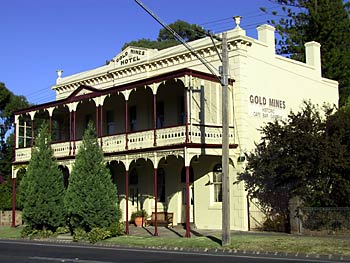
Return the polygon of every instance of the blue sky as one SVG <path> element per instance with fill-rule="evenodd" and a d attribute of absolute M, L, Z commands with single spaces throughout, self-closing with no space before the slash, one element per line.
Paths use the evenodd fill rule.
<path fill-rule="evenodd" d="M 24 95 L 30 102 L 39 104 L 55 100 L 55 93 L 50 89 L 55 83 L 57 75 L 56 70 L 62 69 L 65 76 L 101 66 L 120 52 L 124 43 L 142 38 L 156 39 L 161 26 L 133 0 L 5 0 L 0 0 L 0 81 L 5 83 L 6 87 L 17 95 Z M 169 24 L 179 19 L 192 23 L 198 24 L 214 32 L 221 32 L 234 27 L 234 23 L 231 17 L 237 15 L 243 16 L 241 27 L 247 30 L 249 36 L 256 37 L 256 26 L 265 23 L 268 17 L 260 11 L 258 7 L 277 7 L 274 3 L 267 0 L 247 0 L 243 1 L 231 0 L 142 0 L 143 3 L 162 19 L 165 23 Z"/>

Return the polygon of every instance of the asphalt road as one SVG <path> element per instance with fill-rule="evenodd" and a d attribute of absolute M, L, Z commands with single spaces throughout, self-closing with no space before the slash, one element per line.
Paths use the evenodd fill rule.
<path fill-rule="evenodd" d="M 146 249 L 128 248 L 108 247 L 73 244 L 62 244 L 43 242 L 19 241 L 14 241 L 0 240 L 0 263 L 28 263 L 59 262 L 96 263 L 108 263 L 135 262 L 156 263 L 161 262 L 202 263 L 213 262 L 256 263 L 279 262 L 283 263 L 304 262 L 337 262 L 335 261 L 320 260 L 310 259 L 286 258 L 270 256 L 255 255 L 243 255 L 219 253 L 201 252 L 175 251 L 154 250 Z"/>

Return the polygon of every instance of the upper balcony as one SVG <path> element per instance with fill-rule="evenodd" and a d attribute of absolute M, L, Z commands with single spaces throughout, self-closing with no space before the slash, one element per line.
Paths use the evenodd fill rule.
<path fill-rule="evenodd" d="M 189 128 L 188 134 L 186 137 L 186 125 L 159 129 L 157 129 L 156 133 L 152 130 L 131 133 L 126 136 L 126 134 L 122 134 L 106 136 L 99 138 L 99 142 L 105 155 L 123 153 L 128 151 L 143 150 L 150 150 L 175 146 L 181 146 L 186 145 L 186 141 L 188 137 L 188 145 L 196 144 L 205 147 L 213 147 L 221 144 L 222 136 L 222 128 L 213 126 L 202 126 L 194 125 Z M 81 143 L 81 139 L 77 141 L 69 141 L 52 143 L 51 147 L 53 148 L 54 155 L 57 159 L 71 157 L 75 156 Z M 15 162 L 28 162 L 31 157 L 31 147 L 16 148 L 16 157 Z M 234 144 L 234 129 L 230 127 L 230 144 Z M 157 139 L 153 139 L 155 135 Z"/>
<path fill-rule="evenodd" d="M 52 141 L 52 146 L 55 158 L 73 158 L 77 152 L 85 130 L 89 121 L 94 122 L 98 139 L 103 151 L 107 155 L 123 154 L 132 151 L 149 151 L 190 144 L 195 144 L 199 147 L 220 147 L 222 142 L 221 107 L 221 86 L 216 78 L 211 75 L 191 70 L 184 70 L 170 74 L 128 84 L 105 90 L 98 90 L 89 86 L 81 86 L 66 99 L 32 107 L 15 113 L 16 162 L 29 162 L 31 153 L 31 149 L 40 126 L 43 121 L 49 122 Z M 233 120 L 230 125 L 230 143 L 234 144 Z M 229 107 L 233 111 L 232 100 Z"/>

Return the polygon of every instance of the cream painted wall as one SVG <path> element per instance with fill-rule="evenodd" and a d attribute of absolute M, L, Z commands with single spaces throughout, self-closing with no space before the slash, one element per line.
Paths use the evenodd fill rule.
<path fill-rule="evenodd" d="M 317 69 L 303 63 L 294 61 L 277 55 L 269 56 L 258 56 L 267 48 L 262 45 L 256 44 L 251 47 L 246 57 L 246 63 L 242 64 L 243 70 L 248 75 L 239 77 L 244 79 L 246 90 L 244 94 L 245 98 L 237 103 L 246 110 L 235 114 L 244 114 L 244 119 L 247 123 L 247 128 L 238 132 L 250 138 L 243 147 L 243 148 L 249 151 L 260 138 L 260 134 L 258 128 L 274 120 L 275 116 L 281 119 L 285 119 L 291 110 L 295 112 L 300 110 L 304 100 L 310 101 L 321 106 L 325 103 L 332 105 L 337 105 L 338 101 L 338 94 L 337 83 L 332 81 L 326 80 L 317 74 Z M 270 105 L 270 100 L 280 101 L 280 107 L 276 107 Z M 242 120 L 241 116 L 236 116 L 238 120 Z M 240 85 L 235 88 L 240 90 Z"/>
<path fill-rule="evenodd" d="M 199 159 L 199 163 L 193 165 L 195 175 L 194 190 L 194 214 L 196 227 L 200 229 L 221 229 L 222 215 L 222 202 L 214 203 L 214 188 L 211 182 L 213 181 L 212 177 L 213 169 L 216 164 L 221 163 L 221 156 L 201 156 Z M 230 199 L 231 207 L 230 205 L 231 229 L 240 230 L 248 230 L 248 222 L 246 200 L 246 196 L 243 184 L 233 184 L 237 178 L 237 169 L 230 165 Z"/>

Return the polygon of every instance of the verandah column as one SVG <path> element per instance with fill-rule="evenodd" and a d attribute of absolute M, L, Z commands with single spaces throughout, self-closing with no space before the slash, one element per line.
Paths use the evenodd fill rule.
<path fill-rule="evenodd" d="M 76 146 L 76 111 L 73 111 L 73 153 L 75 156 Z"/>
<path fill-rule="evenodd" d="M 185 211 L 186 223 L 185 221 L 186 226 L 186 230 L 185 237 L 189 238 L 191 236 L 190 231 L 190 207 L 189 188 L 189 181 L 190 165 L 190 161 L 187 155 L 187 149 L 185 146 L 184 150 L 185 164 L 186 180 L 185 195 L 185 200 L 186 206 Z"/>
<path fill-rule="evenodd" d="M 12 220 L 11 227 L 16 227 L 16 219 L 15 221 L 16 217 L 16 177 L 13 177 L 12 180 Z"/>
<path fill-rule="evenodd" d="M 124 143 L 126 143 L 125 148 L 127 151 L 128 147 L 128 122 L 129 124 L 128 115 L 128 100 L 126 100 L 125 103 L 125 138 L 126 142 Z"/>
<path fill-rule="evenodd" d="M 126 151 L 128 148 L 128 125 L 129 121 L 128 112 L 128 102 L 129 96 L 131 92 L 131 90 L 126 90 L 122 91 L 122 93 L 124 95 L 125 103 L 125 141 L 126 139 L 125 146 Z"/>
<path fill-rule="evenodd" d="M 156 127 L 157 129 L 157 119 L 156 121 L 157 116 L 155 115 L 157 115 L 156 110 L 157 110 L 156 105 L 156 94 L 153 94 L 153 121 L 154 137 L 154 141 L 153 145 L 155 146 L 157 145 L 157 141 L 156 136 L 157 138 L 157 132 L 155 131 L 157 131 Z"/>
<path fill-rule="evenodd" d="M 31 118 L 31 147 L 33 147 L 34 143 L 34 120 L 35 112 L 30 112 L 29 114 Z"/>
<path fill-rule="evenodd" d="M 96 136 L 98 139 L 99 135 L 99 124 L 98 126 L 99 122 L 99 109 L 100 109 L 99 105 L 96 105 L 96 121 L 95 126 Z"/>
<path fill-rule="evenodd" d="M 154 189 L 155 205 L 154 203 L 155 209 L 155 215 L 154 219 L 155 223 L 154 228 L 154 236 L 158 236 L 158 228 L 157 211 L 158 195 L 158 188 L 157 168 L 154 168 Z"/>
<path fill-rule="evenodd" d="M 184 97 L 185 103 L 184 101 L 185 107 L 185 132 L 186 136 L 185 141 L 187 143 L 189 142 L 188 125 L 188 107 L 189 109 L 188 104 L 188 92 L 186 88 L 185 87 L 184 93 L 185 91 Z"/>
<path fill-rule="evenodd" d="M 17 115 L 15 115 L 14 128 L 14 148 L 13 155 L 14 153 L 13 157 L 14 159 L 12 160 L 16 161 L 16 150 L 19 145 L 19 138 L 18 140 L 19 134 L 19 116 Z"/>
<path fill-rule="evenodd" d="M 52 121 L 53 112 L 55 108 L 53 107 L 49 108 L 46 109 L 49 115 L 49 133 L 51 140 L 53 139 L 52 136 L 53 120 Z"/>
<path fill-rule="evenodd" d="M 128 214 L 129 216 L 128 209 L 128 205 L 129 189 L 129 176 L 128 169 L 126 169 L 125 174 L 125 192 L 126 210 L 125 217 L 126 215 L 125 228 L 125 234 L 128 235 L 129 233 L 129 227 Z"/>
<path fill-rule="evenodd" d="M 103 136 L 103 105 L 100 105 L 100 145 L 102 148 L 103 144 L 103 138 L 102 140 Z"/>
<path fill-rule="evenodd" d="M 190 237 L 190 206 L 189 189 L 189 170 L 190 172 L 189 166 L 185 166 L 186 176 L 186 210 L 186 232 L 185 237 Z"/>
<path fill-rule="evenodd" d="M 78 103 L 79 102 L 72 102 L 74 103 L 67 104 L 69 112 L 69 155 L 75 154 L 76 142 L 76 111 Z"/>
<path fill-rule="evenodd" d="M 69 155 L 73 154 L 72 153 L 72 112 L 73 111 L 69 110 Z"/>

